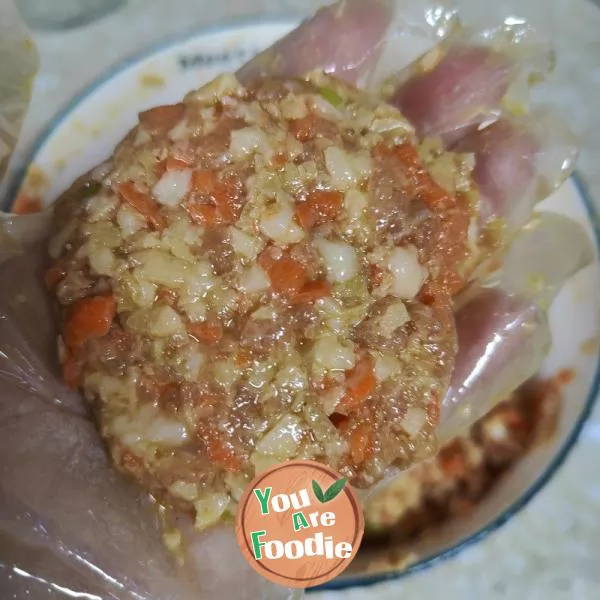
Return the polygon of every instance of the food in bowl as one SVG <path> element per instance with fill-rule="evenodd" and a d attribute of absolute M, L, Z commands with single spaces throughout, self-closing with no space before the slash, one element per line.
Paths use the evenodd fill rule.
<path fill-rule="evenodd" d="M 394 561 L 401 555 L 405 567 L 412 559 L 411 545 L 416 539 L 425 535 L 435 535 L 437 527 L 451 519 L 468 515 L 500 482 L 501 478 L 538 445 L 549 442 L 554 436 L 561 411 L 563 384 L 569 382 L 573 375 L 565 371 L 548 380 L 534 379 L 526 383 L 474 424 L 466 434 L 455 438 L 443 446 L 435 457 L 405 472 L 380 491 L 373 494 L 365 505 L 366 547 L 389 545 L 393 547 Z M 389 568 L 393 566 L 376 559 L 374 567 Z"/>
<path fill-rule="evenodd" d="M 398 110 L 318 71 L 302 79 L 262 79 L 244 88 L 234 76 L 222 76 L 176 105 L 154 108 L 140 115 L 140 123 L 117 148 L 110 160 L 76 183 L 57 204 L 48 283 L 59 306 L 62 329 L 60 352 L 66 382 L 82 388 L 94 407 L 115 464 L 133 476 L 162 502 L 181 508 L 195 506 L 199 526 L 211 523 L 232 507 L 253 474 L 285 459 L 302 458 L 326 462 L 360 487 L 372 487 L 392 466 L 404 468 L 433 454 L 440 402 L 449 384 L 456 348 L 451 297 L 464 281 L 476 253 L 471 224 L 477 221 L 477 193 L 471 181 L 472 157 L 443 151 L 430 143 L 419 144 L 410 125 Z"/>

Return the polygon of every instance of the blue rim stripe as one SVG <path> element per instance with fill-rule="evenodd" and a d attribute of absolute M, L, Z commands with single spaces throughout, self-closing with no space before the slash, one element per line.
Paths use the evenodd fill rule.
<path fill-rule="evenodd" d="M 338 579 L 322 586 L 308 590 L 308 592 L 342 590 L 354 587 L 365 587 L 388 581 L 405 578 L 412 574 L 427 570 L 483 540 L 496 531 L 517 514 L 540 492 L 563 464 L 579 438 L 580 434 L 594 407 L 600 390 L 600 357 L 599 357 L 593 382 L 583 410 L 563 446 L 544 472 L 529 489 L 498 517 L 478 532 L 447 549 L 402 571 Z M 235 29 L 248 28 L 259 25 L 287 25 L 292 26 L 300 21 L 300 16 L 292 14 L 275 18 L 243 18 L 230 20 L 227 24 L 192 29 L 182 34 L 168 38 L 125 60 L 117 67 L 104 74 L 67 104 L 50 123 L 24 158 L 24 168 L 16 172 L 5 201 L 16 195 L 23 183 L 29 166 L 54 133 L 69 117 L 75 108 L 113 78 L 140 62 L 183 43 L 190 42 L 196 37 L 224 32 Z M 585 182 L 579 173 L 576 172 L 571 176 L 583 202 L 594 230 L 594 235 L 598 251 L 600 254 L 600 214 L 594 204 Z M 1 210 L 10 208 L 10 204 Z"/>

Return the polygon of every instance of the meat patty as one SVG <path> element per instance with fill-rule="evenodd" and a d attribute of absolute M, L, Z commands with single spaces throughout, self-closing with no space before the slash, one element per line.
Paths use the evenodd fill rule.
<path fill-rule="evenodd" d="M 473 194 L 464 184 L 470 158 L 423 151 L 408 122 L 397 110 L 320 72 L 299 80 L 259 80 L 245 88 L 231 75 L 222 76 L 177 104 L 147 110 L 107 163 L 79 181 L 57 204 L 51 266 L 47 279 L 58 303 L 62 329 L 61 356 L 66 383 L 83 389 L 95 408 L 101 432 L 118 467 L 132 474 L 164 504 L 196 508 L 200 527 L 214 521 L 234 506 L 241 490 L 257 471 L 287 459 L 302 458 L 328 463 L 358 486 L 369 487 L 382 478 L 389 466 L 406 467 L 434 452 L 439 403 L 448 386 L 457 344 L 449 299 L 462 283 L 469 254 L 468 229 L 475 216 Z M 444 187 L 430 173 L 431 161 L 439 160 L 460 172 L 461 191 Z M 450 182 L 455 173 L 441 173 Z"/>

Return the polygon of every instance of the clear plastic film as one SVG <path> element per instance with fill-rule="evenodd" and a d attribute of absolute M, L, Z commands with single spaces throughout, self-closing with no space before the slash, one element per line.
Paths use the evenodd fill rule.
<path fill-rule="evenodd" d="M 425 10 L 426 20 L 444 39 L 438 44 L 427 49 L 403 70 L 391 69 L 396 54 L 401 52 L 402 26 L 394 25 L 381 55 L 379 71 L 370 82 L 409 118 L 420 136 L 440 138 L 448 150 L 473 155 L 475 164 L 473 177 L 479 188 L 480 200 L 478 233 L 494 237 L 494 249 L 502 248 L 529 219 L 536 205 L 564 182 L 572 173 L 578 153 L 578 145 L 563 116 L 532 102 L 531 91 L 534 86 L 543 86 L 546 79 L 551 76 L 556 60 L 552 47 L 531 25 L 521 19 L 509 17 L 497 26 L 477 30 L 463 25 L 456 14 L 440 6 L 430 6 Z M 473 266 L 490 255 L 490 249 L 483 244 Z"/>
<path fill-rule="evenodd" d="M 216 528 L 199 536 L 183 516 L 184 546 L 189 552 L 182 566 L 167 551 L 157 510 L 144 492 L 114 470 L 82 398 L 62 385 L 58 371 L 53 317 L 43 284 L 46 241 L 44 233 L 45 214 L 3 220 L 5 240 L 10 239 L 7 252 L 0 251 L 0 278 L 9 283 L 0 290 L 0 377 L 2 392 L 0 398 L 0 540 L 0 562 L 11 560 L 0 573 L 0 577 L 8 576 L 16 597 L 47 598 L 49 592 L 67 597 L 84 592 L 89 598 L 148 599 L 179 598 L 212 598 L 217 592 L 227 598 L 289 598 L 291 593 L 258 577 L 241 556 L 231 527 Z M 26 233 L 27 243 L 20 246 L 14 234 Z M 41 225 L 37 240 L 32 233 L 31 223 Z"/>
<path fill-rule="evenodd" d="M 593 260 L 593 249 L 590 241 L 583 235 L 579 225 L 566 217 L 552 213 L 539 213 L 532 218 L 502 256 L 498 269 L 473 284 L 456 299 L 455 316 L 459 349 L 452 382 L 442 405 L 442 417 L 437 437 L 443 442 L 465 430 L 539 370 L 551 344 L 551 338 L 546 311 L 564 283 Z"/>
<path fill-rule="evenodd" d="M 180 529 L 186 560 L 179 561 L 167 551 L 157 510 L 143 491 L 113 469 L 82 397 L 67 390 L 59 379 L 53 319 L 42 278 L 50 211 L 26 217 L 2 217 L 0 221 L 0 275 L 4 284 L 0 293 L 0 585 L 13 598 L 66 598 L 70 597 L 162 600 L 166 598 L 288 598 L 291 592 L 260 579 L 241 558 L 230 526 L 222 526 L 199 535 L 187 521 Z M 375 89 L 384 78 L 398 87 L 421 85 L 423 61 L 405 66 L 442 38 L 449 36 L 429 57 L 437 57 L 429 67 L 431 75 L 459 40 L 462 47 L 493 47 L 493 67 L 503 69 L 495 96 L 481 99 L 482 91 L 488 90 L 489 73 L 470 63 L 441 76 L 459 78 L 460 88 L 480 100 L 427 106 L 428 114 L 414 116 L 414 127 L 421 131 L 424 123 L 442 123 L 444 127 L 427 133 L 444 134 L 447 144 L 484 157 L 478 136 L 485 126 L 505 118 L 520 128 L 547 132 L 526 114 L 515 115 L 514 89 L 522 89 L 523 73 L 540 75 L 551 64 L 541 46 L 523 43 L 533 35 L 523 23 L 518 31 L 502 26 L 496 32 L 464 32 L 453 9 L 431 3 L 346 0 L 324 10 L 238 72 L 241 78 L 250 79 L 258 74 L 297 75 L 319 67 Z M 504 256 L 504 269 L 471 286 L 457 303 L 457 322 L 461 338 L 456 375 L 444 404 L 446 418 L 441 435 L 455 435 L 538 368 L 550 342 L 544 312 L 559 286 L 588 260 L 585 238 L 575 224 L 547 215 L 524 232 Z M 539 137 L 525 148 L 544 172 L 545 188 L 529 171 L 522 192 L 509 194 L 507 211 L 520 211 L 520 202 L 529 202 L 514 224 L 515 231 L 526 222 L 536 201 L 568 175 L 574 153 L 571 146 L 552 145 L 560 149 L 549 158 L 547 138 Z M 539 275 L 539 244 L 558 255 L 565 242 L 581 251 L 562 264 L 558 273 L 543 273 L 533 294 L 530 275 Z M 504 350 L 491 348 L 482 336 L 469 336 L 480 329 L 478 313 L 489 325 L 484 335 L 502 337 L 506 347 L 528 347 L 532 360 L 518 373 Z M 489 160 L 480 169 L 493 178 L 505 167 L 505 162 Z M 523 155 L 522 145 L 510 142 L 504 146 L 504 158 Z M 24 53 L 12 50 L 1 69 L 20 61 Z M 523 329 L 532 330 L 530 345 L 519 345 Z M 483 305 L 480 313 L 464 309 L 472 301 Z M 457 105 L 470 105 L 479 109 L 456 114 Z M 485 308 L 488 296 L 496 298 L 496 308 Z M 483 223 L 498 210 L 481 211 Z M 0 3 L 0 11 L 12 10 L 7 2 Z M 12 122 L 20 122 L 24 106 Z M 459 412 L 462 405 L 470 407 L 465 414 Z M 0 12 L 2 27 L 9 23 Z M 503 357 L 494 367 L 496 354 Z"/>

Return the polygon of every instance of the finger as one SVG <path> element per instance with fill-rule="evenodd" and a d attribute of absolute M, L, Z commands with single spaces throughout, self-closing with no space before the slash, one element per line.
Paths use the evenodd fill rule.
<path fill-rule="evenodd" d="M 407 80 L 397 88 L 390 99 L 412 123 L 421 137 L 432 136 L 441 136 L 447 144 L 462 136 L 465 130 L 483 121 L 500 102 L 507 92 L 516 69 L 516 63 L 503 53 L 483 46 L 458 45 L 450 48 L 434 67 L 424 70 L 423 66 L 411 66 L 406 70 L 410 74 Z"/>
<path fill-rule="evenodd" d="M 384 84 L 383 92 L 412 122 L 421 136 L 441 136 L 448 146 L 474 127 L 497 116 L 508 106 L 521 108 L 528 105 L 531 83 L 542 81 L 554 65 L 554 54 L 547 41 L 540 38 L 534 29 L 521 23 L 505 21 L 500 27 L 490 30 L 476 31 L 459 27 L 448 37 Z"/>
<path fill-rule="evenodd" d="M 457 152 L 475 154 L 474 178 L 479 187 L 481 198 L 481 224 L 485 225 L 495 218 L 502 219 L 505 227 L 504 234 L 507 235 L 517 230 L 527 222 L 536 204 L 545 198 L 571 174 L 577 155 L 577 144 L 564 122 L 547 110 L 539 109 L 524 117 L 504 117 L 485 128 L 471 131 L 455 144 L 452 149 Z"/>
<path fill-rule="evenodd" d="M 501 270 L 465 292 L 457 300 L 458 308 L 455 315 L 458 343 L 458 353 L 451 385 L 443 402 L 439 437 L 444 440 L 460 433 L 538 371 L 549 349 L 550 335 L 546 311 L 556 294 L 568 279 L 592 261 L 593 251 L 590 240 L 579 225 L 566 217 L 551 213 L 542 213 L 527 226 L 504 255 Z"/>
<path fill-rule="evenodd" d="M 548 110 L 538 109 L 524 116 L 502 115 L 502 105 L 514 103 L 514 91 L 526 92 L 528 74 L 542 75 L 548 68 L 550 54 L 539 45 L 530 44 L 530 50 L 522 52 L 515 40 L 487 40 L 487 45 L 475 45 L 463 36 L 446 41 L 405 70 L 391 99 L 411 121 L 421 136 L 441 136 L 446 146 L 456 152 L 475 154 L 474 180 L 478 184 L 481 196 L 480 211 L 482 227 L 497 219 L 502 219 L 504 239 L 493 241 L 501 246 L 529 219 L 536 203 L 545 198 L 570 175 L 577 155 L 577 145 L 565 124 Z"/>
<path fill-rule="evenodd" d="M 505 397 L 538 370 L 550 346 L 550 333 L 544 312 L 533 303 L 496 289 L 482 289 L 480 293 L 464 305 L 455 315 L 459 350 L 451 385 L 442 404 L 441 423 L 438 432 L 438 439 L 445 441 L 465 431 L 467 427 L 491 409 L 494 403 Z"/>
<path fill-rule="evenodd" d="M 593 262 L 594 255 L 593 244 L 578 223 L 560 214 L 548 212 L 540 212 L 533 217 L 521 230 L 502 257 L 499 271 L 488 275 L 487 281 L 496 280 L 502 289 L 534 303 L 543 309 L 547 309 L 566 281 Z"/>
<path fill-rule="evenodd" d="M 335 74 L 342 79 L 354 84 L 372 66 L 380 52 L 392 13 L 390 0 L 376 0 L 369 2 L 362 0 L 343 0 L 319 10 L 313 18 L 303 24 L 241 68 L 237 74 L 243 83 L 262 76 L 298 76 L 318 68 L 323 68 L 326 72 Z"/>

